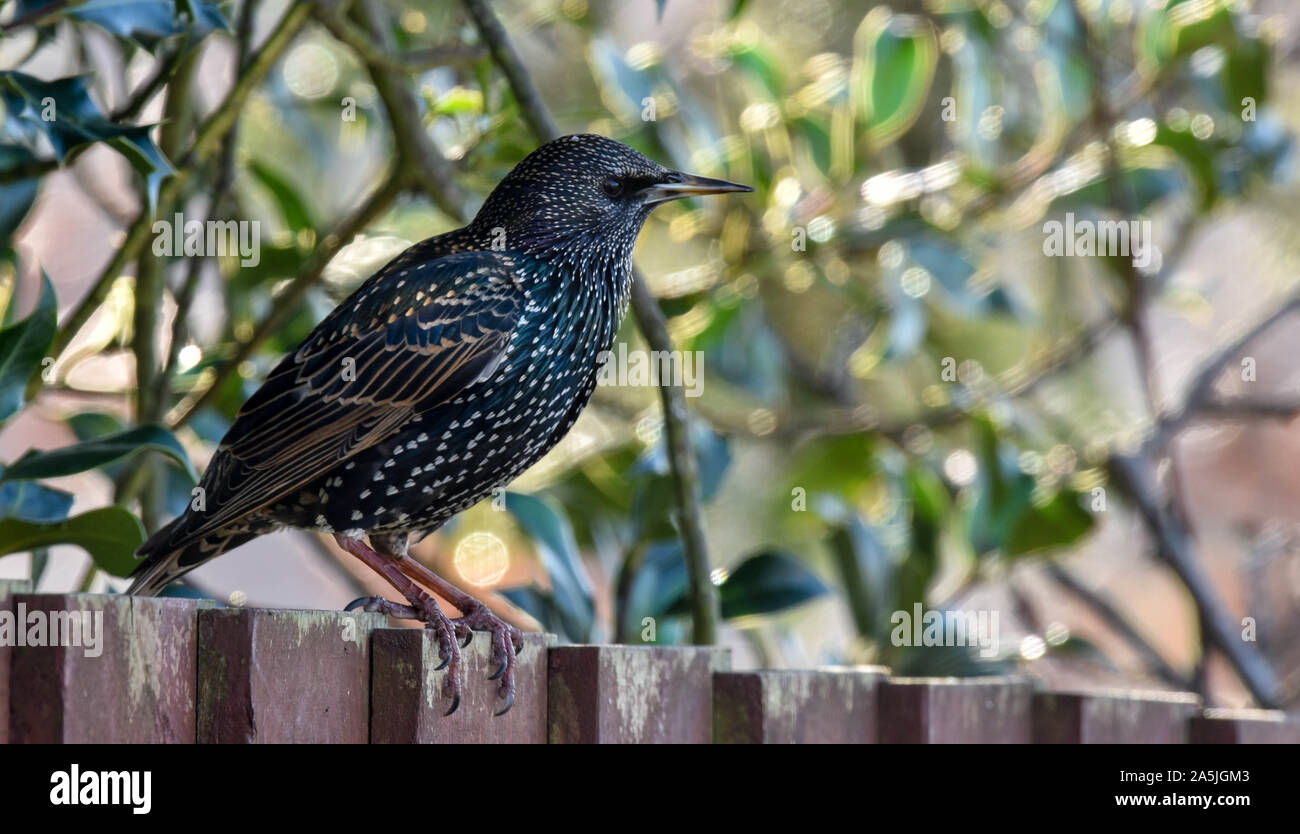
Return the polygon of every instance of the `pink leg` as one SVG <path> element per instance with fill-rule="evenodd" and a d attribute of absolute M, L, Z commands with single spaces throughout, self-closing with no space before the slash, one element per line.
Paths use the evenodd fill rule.
<path fill-rule="evenodd" d="M 410 602 L 409 606 L 398 604 L 379 597 L 360 598 L 347 606 L 347 611 L 357 607 L 398 617 L 423 621 L 435 633 L 444 667 L 448 670 L 443 683 L 443 695 L 451 700 L 452 704 L 445 714 L 450 715 L 458 709 L 463 679 L 456 626 L 441 610 L 433 597 L 398 569 L 399 561 L 389 556 L 380 554 L 360 540 L 337 535 L 335 539 L 345 550 L 355 556 L 395 587 Z"/>
<path fill-rule="evenodd" d="M 497 668 L 490 680 L 499 679 L 498 697 L 506 703 L 495 715 L 502 715 L 513 706 L 516 689 L 515 678 L 516 656 L 523 647 L 522 632 L 517 628 L 502 621 L 482 603 L 407 555 L 406 537 L 388 537 L 370 536 L 378 551 L 385 553 L 401 572 L 435 591 L 462 612 L 462 616 L 451 621 L 458 637 L 467 645 L 475 630 L 490 632 L 492 649 L 491 660 Z"/>

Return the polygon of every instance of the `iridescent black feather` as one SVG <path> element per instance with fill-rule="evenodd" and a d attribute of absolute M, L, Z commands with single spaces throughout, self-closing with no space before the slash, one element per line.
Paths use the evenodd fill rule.
<path fill-rule="evenodd" d="M 571 427 L 595 390 L 599 355 L 612 345 L 629 297 L 631 253 L 641 226 L 654 206 L 666 199 L 743 188 L 679 174 L 610 139 L 582 134 L 550 142 L 526 158 L 499 184 L 469 226 L 413 245 L 365 282 L 279 364 L 241 410 L 200 481 L 202 501 L 156 533 L 139 550 L 144 559 L 129 593 L 156 593 L 181 574 L 256 536 L 290 526 L 358 537 L 373 534 L 426 534 L 519 475 L 555 445 Z"/>

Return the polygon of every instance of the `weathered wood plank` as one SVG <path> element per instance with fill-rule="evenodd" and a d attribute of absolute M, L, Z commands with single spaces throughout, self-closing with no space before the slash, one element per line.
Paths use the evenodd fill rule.
<path fill-rule="evenodd" d="M 549 649 L 548 688 L 549 739 L 551 743 L 711 743 L 712 737 L 713 672 L 730 669 L 730 650 L 707 647 L 660 647 L 609 645 L 605 646 L 560 646 Z"/>
<path fill-rule="evenodd" d="M 879 740 L 877 690 L 889 670 L 878 667 L 841 667 L 813 670 L 764 670 L 744 672 L 717 672 L 714 677 L 714 743 L 875 743 Z"/>
<path fill-rule="evenodd" d="M 0 744 L 9 743 L 9 702 L 10 671 L 12 648 L 15 638 L 0 633 Z M 26 580 L 0 580 L 0 617 L 13 616 L 14 609 L 12 597 L 16 594 L 27 594 L 32 590 L 31 583 Z"/>
<path fill-rule="evenodd" d="M 1189 742 L 1199 744 L 1300 744 L 1300 717 L 1273 710 L 1241 709 L 1207 709 L 1191 719 L 1189 726 Z"/>
<path fill-rule="evenodd" d="M 44 642 L 51 642 L 55 627 L 61 632 L 60 645 L 18 645 L 12 650 L 10 676 L 10 739 L 15 742 L 61 743 L 191 743 L 195 740 L 196 646 L 196 614 L 200 600 L 81 594 L 20 594 L 13 596 L 14 612 L 29 621 L 26 640 L 33 642 L 32 624 L 44 621 Z"/>
<path fill-rule="evenodd" d="M 443 715 L 451 704 L 441 696 L 447 670 L 436 669 L 441 663 L 434 634 L 425 628 L 379 629 L 372 633 L 371 743 L 547 743 L 547 649 L 554 639 L 553 635 L 525 634 L 523 650 L 516 657 L 516 695 L 514 707 L 501 717 L 493 715 L 504 703 L 496 697 L 497 683 L 486 678 L 492 673 L 490 635 L 477 632 L 469 646 L 461 650 L 465 677 L 461 703 L 454 715 Z"/>
<path fill-rule="evenodd" d="M 882 684 L 880 690 L 880 738 L 883 743 L 1028 743 L 1031 739 L 1032 683 L 1026 679 L 1007 677 L 984 677 L 980 678 L 892 678 Z"/>
<path fill-rule="evenodd" d="M 250 609 L 214 609 L 201 611 L 198 620 L 198 682 L 197 735 L 200 743 L 366 743 L 369 739 L 371 632 L 388 624 L 384 615 L 359 612 Z"/>
<path fill-rule="evenodd" d="M 1192 693 L 1127 691 L 1097 691 L 1093 692 L 1037 692 L 1033 704 L 1034 742 L 1039 743 L 1072 744 L 1101 743 L 1105 744 L 1128 743 L 1180 744 L 1187 742 L 1189 721 L 1200 709 L 1200 698 Z"/>

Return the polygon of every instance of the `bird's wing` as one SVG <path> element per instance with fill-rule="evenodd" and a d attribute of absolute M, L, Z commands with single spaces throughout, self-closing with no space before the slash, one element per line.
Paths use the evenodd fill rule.
<path fill-rule="evenodd" d="M 452 398 L 492 372 L 501 359 L 523 312 L 525 295 L 517 277 L 521 269 L 536 267 L 518 256 L 495 252 L 468 252 L 413 266 L 399 257 L 345 301 L 274 369 L 262 387 L 246 402 L 219 447 L 203 479 L 206 510 L 188 512 L 194 519 L 175 532 L 167 546 L 176 547 L 219 529 L 317 479 L 354 454 L 384 440 L 415 415 Z"/>

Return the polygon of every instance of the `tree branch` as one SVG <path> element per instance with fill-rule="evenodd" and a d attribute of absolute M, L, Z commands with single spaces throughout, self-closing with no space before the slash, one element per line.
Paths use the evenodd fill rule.
<path fill-rule="evenodd" d="M 463 4 L 474 21 L 479 33 L 511 87 L 524 120 L 541 143 L 560 137 L 560 132 L 530 74 L 523 65 L 513 47 L 504 28 L 494 14 L 487 0 L 464 0 Z"/>
<path fill-rule="evenodd" d="M 452 44 L 411 51 L 393 58 L 388 51 L 377 44 L 366 30 L 342 14 L 339 8 L 327 3 L 321 3 L 316 6 L 315 17 L 335 38 L 352 49 L 363 63 L 370 67 L 377 67 L 393 73 L 409 74 L 449 64 L 467 64 L 477 60 L 487 54 L 486 50 L 477 47 Z"/>
<path fill-rule="evenodd" d="M 420 184 L 444 213 L 460 222 L 468 219 L 468 197 L 457 181 L 453 167 L 434 145 L 421 120 L 418 100 L 408 81 L 401 74 L 378 64 L 366 62 L 368 72 L 385 107 L 393 133 L 399 165 L 407 177 Z M 383 51 L 395 51 L 384 9 L 372 0 L 364 0 L 354 12 Z"/>
<path fill-rule="evenodd" d="M 1217 412 L 1221 416 L 1227 413 L 1228 403 L 1214 399 L 1214 386 L 1228 366 L 1238 359 L 1251 342 L 1285 317 L 1300 309 L 1300 291 L 1288 297 L 1281 305 L 1259 322 L 1247 328 L 1229 343 L 1217 351 L 1197 373 L 1180 408 L 1160 419 L 1144 448 L 1149 454 L 1164 450 L 1171 439 L 1200 414 Z"/>
<path fill-rule="evenodd" d="M 1222 651 L 1257 700 L 1267 706 L 1277 705 L 1278 683 L 1266 659 L 1239 639 L 1228 608 L 1196 559 L 1189 517 L 1184 502 L 1181 467 L 1177 457 L 1163 450 L 1169 461 L 1172 474 L 1168 498 L 1163 501 L 1154 477 L 1155 459 L 1146 454 L 1136 456 L 1112 455 L 1107 466 L 1111 477 L 1133 497 L 1162 558 L 1186 586 L 1195 601 L 1198 630 L 1202 647 L 1209 643 Z M 1108 178 L 1112 201 L 1126 217 L 1137 218 L 1139 213 L 1134 193 L 1124 178 L 1113 136 L 1109 131 L 1114 113 L 1106 92 L 1102 44 L 1094 39 L 1076 0 L 1070 8 L 1085 41 L 1087 61 L 1096 80 L 1090 117 L 1106 137 Z M 1128 258 L 1118 261 L 1128 297 L 1121 318 L 1131 337 L 1151 418 L 1160 421 L 1161 399 L 1154 361 L 1154 343 L 1145 318 L 1151 291 L 1147 280 Z M 1206 655 L 1203 649 L 1192 680 L 1198 691 L 1204 689 Z M 1194 390 L 1208 374 L 1207 390 L 1222 367 L 1213 362 L 1203 372 Z"/>
<path fill-rule="evenodd" d="M 1190 690 L 1193 682 L 1173 668 L 1128 620 L 1108 596 L 1099 591 L 1092 590 L 1063 566 L 1049 559 L 1046 563 L 1047 573 L 1056 583 L 1076 597 L 1099 616 L 1141 656 L 1146 666 L 1167 683 L 1179 689 Z"/>
<path fill-rule="evenodd" d="M 1280 695 L 1278 681 L 1270 665 L 1262 655 L 1241 638 L 1240 629 L 1197 559 L 1188 532 L 1181 522 L 1164 509 L 1150 461 L 1143 457 L 1112 455 L 1108 462 L 1109 477 L 1130 496 L 1154 538 L 1158 556 L 1174 570 L 1190 593 L 1200 614 L 1206 638 L 1224 653 L 1258 703 L 1267 708 L 1279 707 Z"/>
<path fill-rule="evenodd" d="M 17 16 L 6 24 L 0 24 L 0 31 L 7 35 L 24 26 L 29 25 L 40 26 L 47 19 L 59 14 L 69 4 L 69 0 L 56 0 L 52 3 L 38 7 L 21 16 Z"/>
<path fill-rule="evenodd" d="M 1295 395 L 1283 396 L 1279 395 L 1264 397 L 1241 397 L 1229 399 L 1217 399 L 1203 404 L 1196 409 L 1195 417 L 1199 419 L 1255 419 L 1292 420 L 1300 413 L 1300 396 Z"/>

